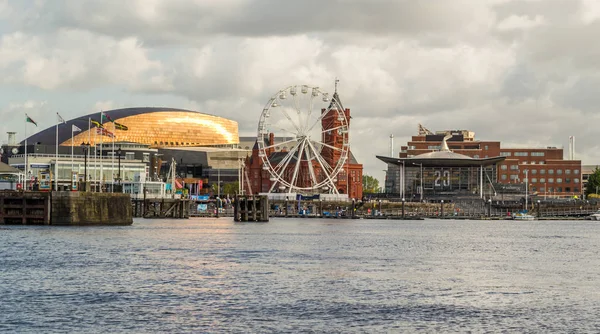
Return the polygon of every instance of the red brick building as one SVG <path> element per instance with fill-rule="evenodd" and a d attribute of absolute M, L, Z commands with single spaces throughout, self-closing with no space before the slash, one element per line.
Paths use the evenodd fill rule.
<path fill-rule="evenodd" d="M 340 129 L 341 122 L 337 117 L 337 113 L 323 108 L 320 113 L 327 113 L 321 120 L 321 126 L 323 134 L 322 140 L 325 145 L 321 149 L 321 155 L 329 166 L 336 166 L 342 157 L 340 149 L 349 143 L 344 142 L 344 138 L 349 139 L 350 131 L 342 133 Z M 334 181 L 339 194 L 348 194 L 349 198 L 361 198 L 363 193 L 362 184 L 363 166 L 357 162 L 349 147 L 348 150 L 348 158 Z M 253 148 L 251 156 L 246 159 L 245 166 L 248 180 L 252 193 L 265 193 L 270 191 L 275 181 L 271 176 L 268 169 L 264 166 L 260 156 L 261 152 L 257 141 Z M 298 174 L 297 186 L 309 186 L 311 180 L 309 164 L 301 158 L 301 163 Z M 288 154 L 290 150 L 284 149 L 276 152 L 274 148 L 268 148 L 266 154 L 271 164 L 275 165 Z M 283 177 L 287 180 L 291 179 L 297 158 L 283 171 Z M 281 141 L 281 137 L 276 139 L 274 134 L 270 133 L 264 147 L 272 147 L 276 141 Z M 351 117 L 349 109 L 343 109 L 349 129 Z M 317 178 L 321 177 L 318 173 L 317 162 L 313 160 L 313 168 Z M 332 95 L 341 105 L 337 91 Z M 276 187 L 273 192 L 282 191 Z M 244 185 L 248 189 L 246 181 Z"/>
<path fill-rule="evenodd" d="M 495 182 L 503 184 L 516 184 L 526 182 L 527 174 L 529 178 L 528 186 L 531 192 L 544 196 L 566 196 L 579 195 L 582 191 L 581 170 L 582 166 L 580 160 L 565 160 L 563 149 L 555 147 L 537 148 L 503 148 L 500 141 L 486 141 L 476 140 L 474 132 L 463 130 L 448 130 L 433 132 L 419 125 L 419 134 L 413 137 L 406 146 L 402 146 L 399 154 L 399 158 L 409 158 L 421 154 L 439 150 L 444 136 L 450 133 L 452 137 L 447 141 L 449 149 L 454 152 L 478 159 L 502 156 L 507 158 L 498 165 L 497 178 Z"/>

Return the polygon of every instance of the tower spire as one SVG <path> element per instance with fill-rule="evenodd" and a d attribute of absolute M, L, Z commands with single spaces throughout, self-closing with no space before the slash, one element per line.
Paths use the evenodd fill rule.
<path fill-rule="evenodd" d="M 337 88 L 339 81 L 339 80 L 336 76 L 335 81 L 335 88 L 334 93 L 337 93 Z"/>

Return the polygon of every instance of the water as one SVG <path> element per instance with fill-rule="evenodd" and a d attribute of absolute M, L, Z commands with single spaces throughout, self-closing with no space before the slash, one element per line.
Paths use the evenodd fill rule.
<path fill-rule="evenodd" d="M 600 332 L 600 223 L 585 221 L 512 222 L 508 221 L 401 221 L 274 219 L 269 223 L 233 223 L 230 218 L 205 220 L 136 220 L 132 227 L 43 227 L 1 226 L 0 232 L 0 332 L 390 332 L 433 331 Z"/>

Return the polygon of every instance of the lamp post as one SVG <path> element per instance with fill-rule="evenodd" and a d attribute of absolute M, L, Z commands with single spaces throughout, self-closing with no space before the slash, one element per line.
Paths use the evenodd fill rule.
<path fill-rule="evenodd" d="M 537 200 L 537 204 L 538 218 L 542 217 L 541 216 L 541 201 L 539 200 Z"/>
<path fill-rule="evenodd" d="M 405 219 L 405 198 L 402 198 L 402 219 Z"/>
<path fill-rule="evenodd" d="M 490 199 L 488 199 L 488 217 L 490 217 L 491 219 L 492 213 L 491 215 L 492 200 Z"/>
<path fill-rule="evenodd" d="M 81 145 L 84 151 L 84 191 L 87 191 L 87 158 L 90 145 L 90 143 L 88 143 L 82 142 Z"/>
<path fill-rule="evenodd" d="M 118 156 L 118 170 L 117 181 L 120 186 L 121 183 L 121 173 L 120 175 L 121 169 L 121 163 L 120 165 L 122 150 L 120 146 L 119 147 L 116 152 Z"/>
<path fill-rule="evenodd" d="M 443 218 L 444 214 L 444 200 L 441 200 L 441 205 L 440 218 Z"/>

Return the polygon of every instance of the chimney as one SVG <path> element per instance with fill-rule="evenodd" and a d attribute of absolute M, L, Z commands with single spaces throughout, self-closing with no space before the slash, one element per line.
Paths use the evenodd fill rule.
<path fill-rule="evenodd" d="M 6 143 L 10 146 L 15 146 L 16 144 L 16 132 L 7 132 L 8 136 L 8 143 Z"/>

